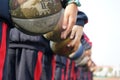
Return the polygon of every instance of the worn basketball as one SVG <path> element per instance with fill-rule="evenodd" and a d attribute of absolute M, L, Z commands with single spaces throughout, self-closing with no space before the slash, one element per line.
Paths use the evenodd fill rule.
<path fill-rule="evenodd" d="M 10 0 L 9 4 L 10 6 L 10 10 L 11 18 L 15 26 L 16 27 L 23 32 L 27 34 L 34 35 L 38 35 L 46 33 L 52 31 L 56 26 L 62 13 L 62 8 L 60 0 Z"/>

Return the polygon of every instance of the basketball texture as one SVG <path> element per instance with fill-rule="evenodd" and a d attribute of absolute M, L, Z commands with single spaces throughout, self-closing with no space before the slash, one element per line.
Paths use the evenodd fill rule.
<path fill-rule="evenodd" d="M 31 35 L 37 35 L 46 33 L 52 31 L 57 24 L 62 13 L 62 8 L 60 0 L 10 0 L 9 4 L 10 6 L 10 12 L 12 20 L 15 25 L 15 27 L 16 27 L 23 32 Z"/>

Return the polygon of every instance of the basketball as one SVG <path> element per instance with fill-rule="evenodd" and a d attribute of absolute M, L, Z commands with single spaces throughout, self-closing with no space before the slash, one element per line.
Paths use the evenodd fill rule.
<path fill-rule="evenodd" d="M 13 22 L 13 23 L 15 26 L 16 27 L 23 32 L 30 35 L 39 35 L 44 34 L 53 30 L 56 26 L 61 16 L 62 12 L 62 8 L 60 0 L 10 0 L 9 4 L 10 6 L 10 10 L 11 18 Z"/>

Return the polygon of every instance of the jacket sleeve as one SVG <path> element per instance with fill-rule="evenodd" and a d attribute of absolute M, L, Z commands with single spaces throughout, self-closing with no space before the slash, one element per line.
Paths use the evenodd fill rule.
<path fill-rule="evenodd" d="M 81 39 L 81 42 L 85 50 L 91 49 L 92 47 L 92 43 L 88 37 L 84 32 Z"/>
<path fill-rule="evenodd" d="M 79 0 L 61 0 L 61 1 L 63 8 L 67 7 L 65 6 L 69 4 L 74 3 L 78 6 L 82 6 L 81 5 Z"/>
<path fill-rule="evenodd" d="M 6 22 L 8 25 L 12 25 L 12 23 L 9 11 L 9 0 L 1 0 L 0 3 L 0 20 Z M 11 27 L 13 26 L 9 26 Z"/>
<path fill-rule="evenodd" d="M 84 12 L 80 11 L 78 11 L 77 18 L 76 25 L 79 25 L 84 27 L 84 26 L 88 21 L 88 17 L 87 16 Z"/>

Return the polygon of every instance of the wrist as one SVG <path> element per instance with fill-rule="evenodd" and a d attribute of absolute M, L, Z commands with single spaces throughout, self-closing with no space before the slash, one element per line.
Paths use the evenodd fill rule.
<path fill-rule="evenodd" d="M 80 0 L 68 0 L 67 4 L 72 4 L 72 3 L 79 7 L 81 6 L 81 5 L 79 1 Z"/>

